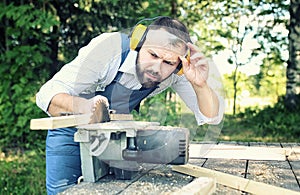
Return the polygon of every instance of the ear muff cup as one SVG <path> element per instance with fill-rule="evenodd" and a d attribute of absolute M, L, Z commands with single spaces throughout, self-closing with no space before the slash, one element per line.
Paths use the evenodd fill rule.
<path fill-rule="evenodd" d="M 143 44 L 145 40 L 146 36 L 148 30 L 146 26 L 141 24 L 138 24 L 133 30 L 131 34 L 130 47 L 130 49 L 134 50 L 139 51 Z"/>
<path fill-rule="evenodd" d="M 180 62 L 176 69 L 174 73 L 180 76 L 184 74 L 183 71 L 182 62 Z M 188 50 L 188 52 L 186 56 L 187 61 L 190 63 L 190 50 Z"/>

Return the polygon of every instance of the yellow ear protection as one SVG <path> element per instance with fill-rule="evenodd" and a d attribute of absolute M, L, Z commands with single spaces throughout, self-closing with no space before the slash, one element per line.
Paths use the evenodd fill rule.
<path fill-rule="evenodd" d="M 133 30 L 131 34 L 130 47 L 130 49 L 134 50 L 138 52 L 142 46 L 145 40 L 145 38 L 147 34 L 148 29 L 145 25 L 139 24 L 137 24 Z"/>
<path fill-rule="evenodd" d="M 164 16 L 156 16 L 158 17 L 150 18 L 146 18 L 138 22 L 135 26 L 131 32 L 129 36 L 131 38 L 130 41 L 130 49 L 134 50 L 138 52 L 142 46 L 146 38 L 147 33 L 149 28 L 141 23 L 151 22 L 159 18 L 161 18 Z"/>
<path fill-rule="evenodd" d="M 140 24 L 144 21 L 152 21 L 164 16 L 157 16 L 159 17 L 151 18 L 147 18 L 142 20 L 136 24 L 129 36 L 130 36 L 130 49 L 139 52 L 146 38 L 147 33 L 148 31 L 148 27 L 142 24 Z M 183 74 L 182 63 L 181 61 L 180 64 L 179 64 L 174 72 L 174 73 L 178 75 L 182 75 Z M 190 59 L 190 51 L 188 50 L 186 57 L 189 63 Z"/>
<path fill-rule="evenodd" d="M 183 73 L 182 60 L 177 67 L 175 71 L 176 74 L 180 76 L 184 74 Z M 185 57 L 187 60 L 189 64 L 190 62 L 190 50 L 188 49 L 187 55 Z"/>

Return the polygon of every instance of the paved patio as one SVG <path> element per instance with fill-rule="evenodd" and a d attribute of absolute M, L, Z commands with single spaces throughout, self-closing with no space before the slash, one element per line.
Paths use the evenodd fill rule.
<path fill-rule="evenodd" d="M 247 142 L 221 142 L 213 144 L 219 147 L 214 147 L 211 154 L 206 153 L 198 156 L 193 150 L 199 146 L 207 144 L 208 148 L 213 148 L 207 143 L 191 143 L 189 164 L 228 174 L 247 179 L 283 188 L 292 190 L 300 194 L 300 154 L 299 156 L 300 146 L 298 143 L 269 143 Z M 172 166 L 168 165 L 155 165 L 146 169 L 140 173 L 133 180 L 115 180 L 111 174 L 94 183 L 83 182 L 65 191 L 61 194 L 168 194 L 179 190 L 194 180 L 193 176 L 188 175 L 172 171 Z M 224 185 L 218 184 L 217 185 L 215 194 L 247 194 L 244 192 Z"/>

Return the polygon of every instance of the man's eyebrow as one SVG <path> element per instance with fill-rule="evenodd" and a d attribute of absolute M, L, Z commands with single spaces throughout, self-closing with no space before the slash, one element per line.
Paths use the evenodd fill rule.
<path fill-rule="evenodd" d="M 164 62 L 170 64 L 170 65 L 174 65 L 178 62 L 177 61 L 163 60 Z"/>
<path fill-rule="evenodd" d="M 147 51 L 152 54 L 154 54 L 159 57 L 161 57 L 156 53 L 158 52 L 155 52 L 152 48 L 148 48 Z"/>

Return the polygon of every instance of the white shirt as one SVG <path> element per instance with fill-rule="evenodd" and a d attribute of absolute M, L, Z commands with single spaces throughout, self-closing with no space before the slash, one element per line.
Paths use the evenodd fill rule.
<path fill-rule="evenodd" d="M 124 86 L 131 89 L 139 89 L 141 85 L 138 80 L 136 75 L 135 64 L 138 52 L 130 50 L 120 70 L 119 68 L 121 61 L 121 54 L 122 50 L 121 45 L 121 34 L 116 32 L 117 33 L 105 33 L 96 37 L 86 46 L 80 49 L 77 57 L 69 63 L 63 66 L 61 70 L 55 74 L 53 78 L 44 84 L 36 96 L 36 103 L 42 110 L 49 114 L 47 110 L 51 100 L 56 94 L 62 93 L 66 93 L 74 96 L 78 96 L 82 93 L 91 93 L 97 91 L 102 90 L 113 81 L 118 71 L 124 72 L 119 82 Z M 218 123 L 221 121 L 223 113 L 221 109 L 220 109 L 218 118 L 206 118 L 199 110 L 196 95 L 191 85 L 184 76 L 180 76 L 173 74 L 168 78 L 159 84 L 159 88 L 152 92 L 149 97 L 153 96 L 163 91 L 169 87 L 172 87 L 194 114 L 198 124 L 199 125 L 206 123 Z"/>

